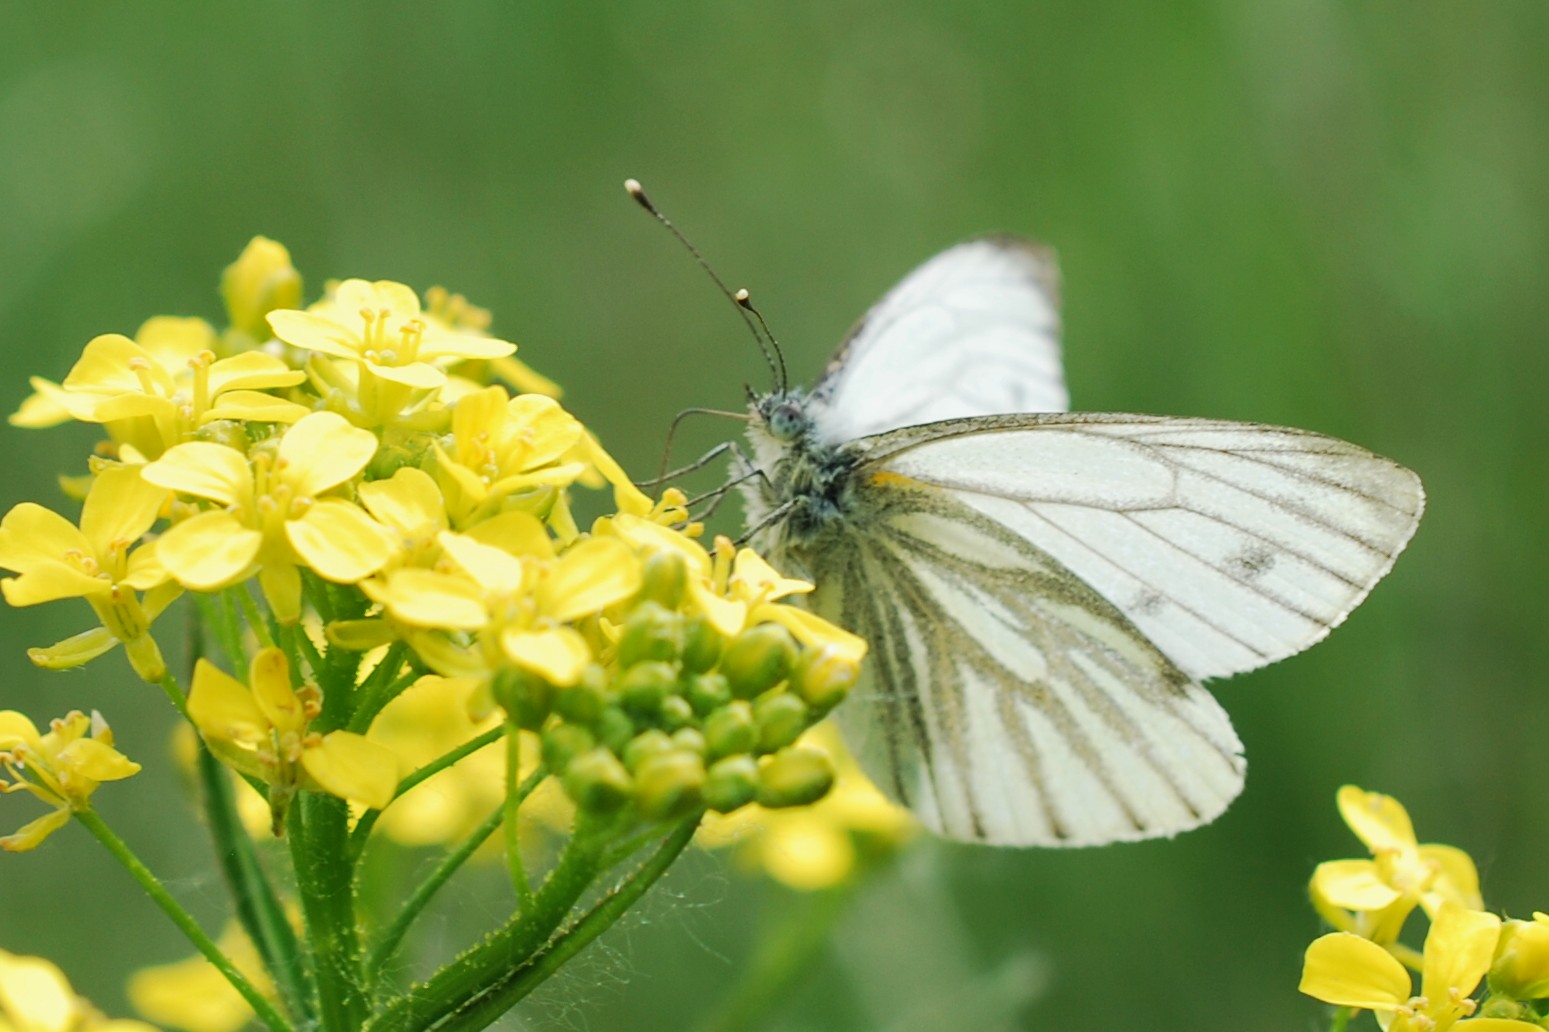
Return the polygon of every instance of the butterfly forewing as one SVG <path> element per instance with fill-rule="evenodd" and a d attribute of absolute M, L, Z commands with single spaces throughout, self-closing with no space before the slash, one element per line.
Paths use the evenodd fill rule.
<path fill-rule="evenodd" d="M 970 241 L 943 252 L 911 273 L 861 320 L 814 391 L 820 430 L 828 440 L 843 441 L 918 423 L 992 413 L 1062 411 L 1068 406 L 1058 343 L 1057 276 L 1051 253 L 1025 241 L 999 235 Z"/>
<path fill-rule="evenodd" d="M 1214 818 L 1240 790 L 1243 769 L 1238 740 L 1215 700 L 1141 636 L 1122 614 L 1043 552 L 943 493 L 884 484 L 860 488 L 869 519 L 827 547 L 816 605 L 872 641 L 870 674 L 841 714 L 847 735 L 880 785 L 915 811 L 929 828 L 948 837 L 1007 845 L 1082 845 L 1176 833 Z"/>
<path fill-rule="evenodd" d="M 1308 431 L 1223 421 L 1098 414 L 1071 414 L 956 421 L 903 430 L 866 441 L 869 465 L 950 493 L 981 515 L 1042 550 L 1122 611 L 1163 653 L 1196 678 L 1223 676 L 1255 668 L 1301 651 L 1339 624 L 1389 569 L 1417 526 L 1424 500 L 1419 481 L 1411 471 L 1356 446 Z"/>

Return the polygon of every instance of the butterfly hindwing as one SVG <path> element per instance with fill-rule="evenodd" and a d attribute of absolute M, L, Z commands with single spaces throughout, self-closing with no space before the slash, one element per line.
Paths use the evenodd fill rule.
<path fill-rule="evenodd" d="M 841 713 L 847 735 L 878 784 L 913 809 L 930 829 L 953 838 L 1007 845 L 1082 845 L 1176 833 L 1214 818 L 1239 791 L 1244 773 L 1239 742 L 1216 701 L 1145 639 L 1121 613 L 1040 550 L 940 491 L 901 488 L 885 480 L 859 490 L 862 518 L 826 551 L 816 603 L 821 610 L 871 641 L 868 675 Z"/>
<path fill-rule="evenodd" d="M 913 271 L 869 311 L 849 336 L 813 393 L 814 413 L 824 438 L 840 442 L 917 423 L 984 414 L 1063 410 L 1069 405 L 1060 361 L 1057 272 L 1051 252 L 1034 244 L 1009 236 L 991 236 L 968 241 L 939 254 Z"/>

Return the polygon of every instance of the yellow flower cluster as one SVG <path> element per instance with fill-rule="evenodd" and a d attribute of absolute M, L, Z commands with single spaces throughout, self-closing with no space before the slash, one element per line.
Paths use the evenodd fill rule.
<path fill-rule="evenodd" d="M 12 954 L 0 949 L 0 1032 L 147 1032 L 155 1032 L 153 1026 L 134 1020 L 106 1018 L 87 1001 L 75 994 L 67 979 L 57 966 L 42 958 Z"/>
<path fill-rule="evenodd" d="M 1483 910 L 1475 864 L 1464 851 L 1447 845 L 1418 843 L 1405 807 L 1391 797 L 1347 785 L 1338 792 L 1338 807 L 1347 824 L 1370 850 L 1372 858 L 1329 861 L 1316 868 L 1310 887 L 1313 903 L 1323 917 L 1338 930 L 1315 940 L 1306 951 L 1300 991 L 1338 1007 L 1374 1011 L 1385 1032 L 1440 1032 L 1465 1024 L 1470 1032 L 1522 1032 L 1549 1027 L 1549 914 L 1536 913 L 1532 921 L 1506 920 Z M 1421 952 L 1398 941 L 1406 920 L 1419 908 L 1431 921 Z M 1415 992 L 1410 969 L 1421 974 L 1419 992 Z M 1475 997 L 1482 982 L 1488 987 L 1482 1000 Z"/>
<path fill-rule="evenodd" d="M 794 744 L 852 685 L 865 644 L 782 599 L 812 590 L 725 541 L 706 551 L 675 490 L 654 501 L 639 491 L 587 430 L 553 398 L 554 387 L 513 358 L 514 344 L 486 335 L 487 314 L 440 290 L 422 299 L 402 283 L 343 280 L 303 311 L 299 276 L 283 246 L 259 237 L 224 274 L 228 326 L 221 331 L 199 319 L 153 318 L 135 336 L 99 335 L 60 383 L 40 379 L 11 422 L 34 428 L 74 419 L 106 431 L 88 477 L 70 484 L 85 501 L 78 524 L 27 501 L 0 520 L 0 589 L 15 606 L 82 597 L 99 625 L 30 656 L 43 667 L 77 667 L 121 643 L 141 679 L 171 685 L 152 624 L 184 591 L 225 616 L 224 663 L 201 659 L 182 708 L 218 758 L 266 788 L 276 832 L 296 791 L 322 791 L 375 810 L 391 804 L 408 764 L 371 727 L 376 716 L 413 682 L 438 687 L 446 706 L 471 707 L 469 727 L 498 708 L 512 726 L 540 734 L 543 760 L 583 809 L 610 812 L 630 801 L 648 822 L 705 806 L 726 812 L 754 800 L 775 806 L 809 802 L 825 794 L 834 774 L 825 756 Z M 612 486 L 617 512 L 581 529 L 570 508 L 575 485 Z M 491 376 L 528 390 L 514 396 Z"/>

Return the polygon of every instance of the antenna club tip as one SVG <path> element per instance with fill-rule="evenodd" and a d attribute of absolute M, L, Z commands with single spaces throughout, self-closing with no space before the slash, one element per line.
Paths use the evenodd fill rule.
<path fill-rule="evenodd" d="M 625 180 L 624 187 L 629 196 L 648 210 L 654 210 L 640 182 L 632 177 Z"/>
<path fill-rule="evenodd" d="M 750 294 L 746 288 L 739 288 L 732 297 L 736 303 L 746 308 L 751 307 Z"/>

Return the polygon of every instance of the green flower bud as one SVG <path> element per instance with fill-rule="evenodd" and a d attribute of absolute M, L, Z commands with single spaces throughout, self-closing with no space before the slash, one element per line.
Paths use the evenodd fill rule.
<path fill-rule="evenodd" d="M 709 808 L 720 813 L 729 813 L 754 801 L 758 792 L 759 774 L 756 762 L 750 755 L 728 756 L 713 764 L 708 770 L 702 797 Z"/>
<path fill-rule="evenodd" d="M 688 701 L 679 695 L 672 695 L 663 700 L 658 716 L 661 724 L 669 730 L 675 730 L 689 725 L 693 720 L 695 715 L 692 707 Z"/>
<path fill-rule="evenodd" d="M 762 753 L 773 752 L 793 743 L 809 725 L 810 712 L 806 704 L 798 697 L 786 691 L 761 697 L 754 705 L 753 711 L 758 733 L 758 750 Z"/>
<path fill-rule="evenodd" d="M 687 700 L 696 714 L 703 717 L 731 701 L 733 697 L 725 677 L 718 673 L 706 673 L 688 674 L 684 679 L 683 697 Z"/>
<path fill-rule="evenodd" d="M 704 720 L 703 729 L 707 745 L 707 755 L 712 759 L 738 754 L 751 753 L 758 741 L 758 732 L 750 704 L 738 699 L 715 711 Z"/>
<path fill-rule="evenodd" d="M 682 556 L 672 552 L 656 552 L 648 558 L 644 565 L 641 595 L 653 600 L 670 609 L 675 609 L 682 604 L 687 585 L 687 565 Z"/>
<path fill-rule="evenodd" d="M 772 757 L 760 768 L 757 801 L 765 807 L 776 808 L 810 805 L 825 796 L 833 785 L 835 774 L 832 762 L 826 753 L 805 747 L 788 748 Z"/>
<path fill-rule="evenodd" d="M 617 688 L 623 706 L 632 714 L 638 717 L 653 718 L 660 710 L 662 703 L 676 688 L 676 672 L 670 664 L 659 662 L 644 662 L 629 668 L 619 678 Z"/>
<path fill-rule="evenodd" d="M 596 748 L 573 757 L 565 771 L 563 781 L 567 793 L 580 809 L 597 814 L 612 812 L 628 801 L 634 791 L 631 779 L 625 767 L 613 753 L 603 748 Z"/>
<path fill-rule="evenodd" d="M 551 710 L 555 693 L 553 685 L 534 674 L 517 668 L 507 668 L 498 673 L 493 682 L 494 697 L 499 705 L 519 727 L 528 730 L 536 730 L 541 727 Z"/>
<path fill-rule="evenodd" d="M 246 429 L 246 423 L 235 420 L 215 420 L 201 426 L 194 435 L 196 439 L 224 445 L 245 453 L 252 443 Z"/>
<path fill-rule="evenodd" d="M 804 650 L 791 677 L 791 688 L 811 706 L 816 715 L 826 714 L 842 701 L 853 687 L 859 675 L 859 664 L 841 657 L 833 648 L 816 648 Z"/>
<path fill-rule="evenodd" d="M 707 749 L 707 744 L 704 734 L 698 729 L 691 727 L 685 727 L 671 734 L 672 743 L 675 749 L 704 755 Z"/>
<path fill-rule="evenodd" d="M 666 733 L 656 729 L 649 729 L 639 733 L 626 745 L 622 753 L 623 762 L 630 773 L 636 773 L 647 758 L 673 750 L 672 741 Z"/>
<path fill-rule="evenodd" d="M 1518 1000 L 1529 1000 L 1549 997 L 1549 915 L 1538 913 L 1532 921 L 1510 920 L 1503 922 L 1493 964 L 1488 975 L 1488 983 L 1492 993 Z"/>
<path fill-rule="evenodd" d="M 647 601 L 636 606 L 624 624 L 618 644 L 618 662 L 620 667 L 627 668 L 643 662 L 675 660 L 683 648 L 683 620 L 681 615 L 653 601 Z"/>
<path fill-rule="evenodd" d="M 595 736 L 583 726 L 572 724 L 559 724 L 545 730 L 541 737 L 541 750 L 543 761 L 550 771 L 564 771 L 575 756 L 595 748 L 596 744 Z"/>
<path fill-rule="evenodd" d="M 621 754 L 636 734 L 635 722 L 618 706 L 608 706 L 597 721 L 596 732 L 599 741 L 616 754 Z"/>
<path fill-rule="evenodd" d="M 682 662 L 685 669 L 694 673 L 703 673 L 713 668 L 721 655 L 724 642 L 722 635 L 702 614 L 686 621 L 684 629 Z"/>
<path fill-rule="evenodd" d="M 578 683 L 558 691 L 553 704 L 554 711 L 567 721 L 580 724 L 592 725 L 600 719 L 607 703 L 606 685 L 607 675 L 603 668 L 596 664 L 591 664 L 584 671 Z"/>
<path fill-rule="evenodd" d="M 653 756 L 643 762 L 636 776 L 636 804 L 642 816 L 649 820 L 663 820 L 686 814 L 699 805 L 706 776 L 703 759 L 696 754 L 674 750 Z"/>
<path fill-rule="evenodd" d="M 796 644 L 787 630 L 777 624 L 765 623 L 754 627 L 737 636 L 727 645 L 719 668 L 726 677 L 735 697 L 750 699 L 772 688 L 787 676 L 796 654 Z"/>

